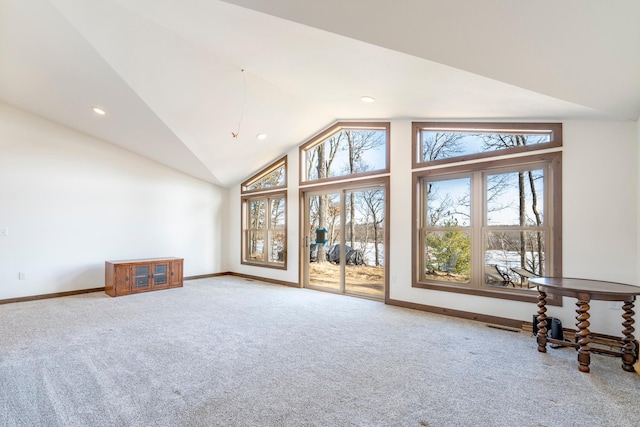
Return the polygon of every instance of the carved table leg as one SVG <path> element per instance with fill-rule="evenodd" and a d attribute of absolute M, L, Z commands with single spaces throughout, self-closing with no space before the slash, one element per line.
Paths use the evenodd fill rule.
<path fill-rule="evenodd" d="M 537 334 L 538 352 L 546 352 L 547 334 L 546 297 L 546 293 L 539 290 L 538 301 L 537 306 L 539 307 L 537 321 L 537 327 L 538 329 Z"/>
<path fill-rule="evenodd" d="M 589 329 L 590 323 L 588 320 L 590 316 L 588 312 L 590 308 L 588 299 L 584 300 L 582 298 L 578 298 L 576 304 L 578 308 L 576 309 L 577 315 L 576 317 L 578 330 L 577 334 L 579 347 L 578 352 L 579 371 L 587 373 L 590 371 L 589 364 L 590 366 L 590 349 L 589 345 L 590 341 L 590 333 Z"/>
<path fill-rule="evenodd" d="M 635 339 L 633 334 L 635 330 L 633 326 L 634 322 L 633 315 L 634 317 L 634 300 L 625 301 L 625 302 L 622 308 L 624 312 L 622 316 L 625 319 L 622 324 L 625 329 L 622 331 L 624 335 L 623 341 L 624 343 L 622 350 L 622 368 L 626 371 L 633 372 L 635 371 L 633 366 L 636 360 L 635 355 Z"/>

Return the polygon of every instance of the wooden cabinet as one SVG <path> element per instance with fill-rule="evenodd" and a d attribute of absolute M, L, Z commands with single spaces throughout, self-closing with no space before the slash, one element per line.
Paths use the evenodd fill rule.
<path fill-rule="evenodd" d="M 152 258 L 150 259 L 145 259 L 114 261 L 109 261 L 105 262 L 105 292 L 111 296 L 119 296 L 148 291 L 179 287 L 183 286 L 183 258 Z"/>

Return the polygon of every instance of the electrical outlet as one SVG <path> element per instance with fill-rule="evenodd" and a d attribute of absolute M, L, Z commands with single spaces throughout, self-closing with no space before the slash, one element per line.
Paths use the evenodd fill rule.
<path fill-rule="evenodd" d="M 9 232 L 9 229 L 7 228 L 0 228 L 0 236 L 8 236 Z"/>

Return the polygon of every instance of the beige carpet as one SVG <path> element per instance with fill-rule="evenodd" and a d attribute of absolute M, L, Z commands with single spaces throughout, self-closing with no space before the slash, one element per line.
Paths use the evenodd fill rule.
<path fill-rule="evenodd" d="M 494 329 L 480 323 L 388 306 L 383 303 L 319 292 L 266 284 L 228 276 L 184 282 L 184 288 L 113 298 L 97 293 L 47 300 L 0 305 L 0 426 L 497 426 L 640 426 L 640 376 L 622 371 L 618 358 L 592 355 L 591 374 L 578 373 L 575 350 L 566 348 L 538 354 L 533 336 Z"/>

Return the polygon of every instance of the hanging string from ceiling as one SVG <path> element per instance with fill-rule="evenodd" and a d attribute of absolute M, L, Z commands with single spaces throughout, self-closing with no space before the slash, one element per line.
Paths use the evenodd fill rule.
<path fill-rule="evenodd" d="M 240 116 L 237 127 L 236 132 L 231 132 L 233 138 L 235 139 L 238 137 L 240 130 L 244 113 L 246 103 L 247 93 L 247 88 L 246 77 L 244 71 L 246 70 L 242 69 L 241 70 L 242 75 L 243 79 L 244 87 L 243 101 Z"/>

